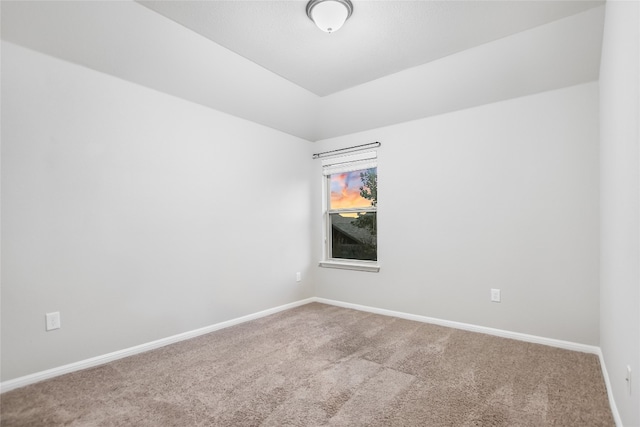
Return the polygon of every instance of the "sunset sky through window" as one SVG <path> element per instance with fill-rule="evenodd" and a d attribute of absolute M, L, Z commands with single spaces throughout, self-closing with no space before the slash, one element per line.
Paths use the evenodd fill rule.
<path fill-rule="evenodd" d="M 371 207 L 371 200 L 364 199 L 360 194 L 360 186 L 362 186 L 362 181 L 360 177 L 360 173 L 364 173 L 367 169 L 343 173 L 332 174 L 330 178 L 330 209 L 356 208 Z"/>

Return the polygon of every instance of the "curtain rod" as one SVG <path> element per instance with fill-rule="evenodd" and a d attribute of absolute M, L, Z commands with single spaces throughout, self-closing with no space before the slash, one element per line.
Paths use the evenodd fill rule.
<path fill-rule="evenodd" d="M 326 156 L 330 156 L 339 153 L 347 151 L 349 152 L 363 150 L 369 148 L 380 147 L 382 143 L 378 142 L 374 142 L 372 143 L 368 143 L 350 147 L 344 148 L 318 153 L 313 154 L 312 158 L 317 159 Z"/>

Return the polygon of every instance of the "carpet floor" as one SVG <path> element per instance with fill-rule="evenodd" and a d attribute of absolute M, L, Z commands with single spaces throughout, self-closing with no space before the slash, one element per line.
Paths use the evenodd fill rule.
<path fill-rule="evenodd" d="M 315 303 L 311 303 L 266 317 L 93 368 L 61 376 L 2 394 L 0 422 L 3 426 L 413 426 L 614 426 L 598 356 Z"/>

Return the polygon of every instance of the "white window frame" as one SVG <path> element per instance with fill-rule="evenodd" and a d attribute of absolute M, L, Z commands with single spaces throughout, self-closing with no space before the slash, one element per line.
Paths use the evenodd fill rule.
<path fill-rule="evenodd" d="M 318 264 L 323 267 L 374 272 L 378 272 L 380 268 L 378 261 L 337 258 L 333 258 L 331 253 L 332 249 L 331 221 L 330 214 L 344 212 L 378 212 L 377 206 L 363 208 L 329 209 L 330 199 L 330 177 L 332 174 L 372 168 L 377 168 L 377 151 L 369 151 L 362 153 L 340 156 L 324 159 L 322 163 L 323 177 L 323 201 L 322 205 L 323 213 L 323 260 Z"/>

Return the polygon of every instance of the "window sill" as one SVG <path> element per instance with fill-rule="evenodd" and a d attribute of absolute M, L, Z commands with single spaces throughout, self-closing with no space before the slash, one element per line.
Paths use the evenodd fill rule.
<path fill-rule="evenodd" d="M 379 272 L 380 266 L 376 264 L 372 263 L 349 262 L 341 261 L 336 261 L 331 260 L 327 261 L 321 261 L 319 264 L 320 267 L 327 268 L 331 268 L 353 270 L 359 271 L 374 272 Z"/>

